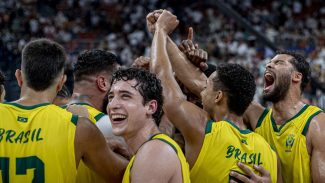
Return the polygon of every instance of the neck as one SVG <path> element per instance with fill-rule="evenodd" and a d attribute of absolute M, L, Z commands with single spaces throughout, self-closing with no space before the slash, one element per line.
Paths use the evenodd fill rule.
<path fill-rule="evenodd" d="M 243 117 L 241 116 L 239 116 L 233 113 L 227 113 L 224 117 L 224 119 L 227 119 L 234 123 L 239 129 L 243 130 L 247 129 L 247 127 L 244 122 L 243 119 Z"/>
<path fill-rule="evenodd" d="M 131 152 L 131 154 L 135 155 L 138 150 L 145 142 L 149 140 L 149 138 L 158 133 L 160 133 L 159 129 L 157 127 L 154 123 L 149 123 L 149 124 L 142 128 L 141 129 L 141 130 L 132 135 L 128 135 L 124 136 L 124 138 Z"/>
<path fill-rule="evenodd" d="M 43 91 L 36 91 L 30 88 L 24 87 L 22 87 L 21 92 L 21 97 L 16 102 L 20 104 L 30 106 L 39 104 L 44 103 L 52 103 L 57 93 L 53 88 L 50 88 Z"/>
<path fill-rule="evenodd" d="M 73 97 L 76 102 L 82 102 L 90 104 L 92 106 L 98 110 L 104 112 L 102 111 L 103 107 L 104 99 L 106 96 L 103 92 L 97 91 L 96 92 L 97 87 L 95 86 L 91 86 L 88 84 L 86 84 L 76 83 L 73 92 Z"/>
<path fill-rule="evenodd" d="M 243 130 L 246 129 L 247 129 L 247 127 L 244 122 L 242 116 L 239 116 L 234 113 L 231 112 L 224 107 L 222 108 L 216 109 L 214 113 L 213 119 L 217 122 L 222 120 L 226 120 L 226 119 L 231 121 L 232 122 L 238 127 Z"/>
<path fill-rule="evenodd" d="M 272 110 L 273 114 L 272 115 L 275 120 L 277 124 L 282 124 L 284 123 L 292 117 L 299 112 L 304 105 L 304 103 L 300 100 L 300 96 L 290 94 L 289 92 L 288 95 L 282 100 L 273 104 L 272 106 Z"/>

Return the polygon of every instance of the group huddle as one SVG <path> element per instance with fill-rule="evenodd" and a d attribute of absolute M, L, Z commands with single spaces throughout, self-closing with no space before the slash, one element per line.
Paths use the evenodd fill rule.
<path fill-rule="evenodd" d="M 108 51 L 100 50 L 86 50 L 80 54 L 74 68 L 74 86 L 72 95 L 66 94 L 64 68 L 66 60 L 66 54 L 63 47 L 56 42 L 46 39 L 37 39 L 30 42 L 23 48 L 21 66 L 15 73 L 22 94 L 17 101 L 0 103 L 0 182 L 121 182 L 125 183 L 164 182 L 176 183 L 185 182 L 203 183 L 228 182 L 321 182 L 325 180 L 325 147 L 322 142 L 325 137 L 325 114 L 320 108 L 306 104 L 301 101 L 301 95 L 310 78 L 310 67 L 304 57 L 294 52 L 280 51 L 266 65 L 264 79 L 263 98 L 272 104 L 270 110 L 253 101 L 256 88 L 254 76 L 243 67 L 237 64 L 226 63 L 215 66 L 207 64 L 207 53 L 193 42 L 193 29 L 189 29 L 188 39 L 177 46 L 169 36 L 177 27 L 179 22 L 176 16 L 166 10 L 155 10 L 147 15 L 147 29 L 152 33 L 151 58 L 137 58 L 130 68 L 123 68 L 118 65 L 116 56 Z M 4 89 L 1 85 L 0 96 L 3 101 Z"/>

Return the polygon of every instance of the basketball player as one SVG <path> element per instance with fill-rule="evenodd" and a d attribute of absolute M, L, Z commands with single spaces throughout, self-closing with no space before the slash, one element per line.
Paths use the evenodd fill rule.
<path fill-rule="evenodd" d="M 111 89 L 108 95 L 109 103 L 107 109 L 109 115 L 112 123 L 113 133 L 124 138 L 133 156 L 124 174 L 123 183 L 131 182 L 136 183 L 150 182 L 173 183 L 190 182 L 189 169 L 185 157 L 177 143 L 165 134 L 162 134 L 158 128 L 162 113 L 163 98 L 162 97 L 162 87 L 155 75 L 146 70 L 135 68 L 131 68 L 124 70 L 119 70 L 113 74 Z"/>
<path fill-rule="evenodd" d="M 303 90 L 309 81 L 310 77 L 310 66 L 303 56 L 293 52 L 283 51 L 277 53 L 266 66 L 264 77 L 264 83 L 263 96 L 264 100 L 272 102 L 272 109 L 266 109 L 259 104 L 253 103 L 248 109 L 246 113 L 246 120 L 249 121 L 253 129 L 264 137 L 276 151 L 281 161 L 282 167 L 282 173 L 284 182 L 322 182 L 325 178 L 325 148 L 324 144 L 325 134 L 325 115 L 320 108 L 306 104 L 301 101 L 301 97 Z"/>
<path fill-rule="evenodd" d="M 71 112 L 85 117 L 87 116 L 101 131 L 108 141 L 109 140 L 119 141 L 125 146 L 127 146 L 123 140 L 113 136 L 110 121 L 107 114 L 106 116 L 107 96 L 110 86 L 109 80 L 111 80 L 112 74 L 119 67 L 117 56 L 110 52 L 103 50 L 93 49 L 95 50 L 86 50 L 79 55 L 76 63 L 75 63 L 73 72 L 74 76 L 74 89 L 72 98 L 68 105 L 67 110 Z M 93 171 L 92 171 L 81 162 L 78 168 L 77 177 L 77 183 L 89 183 L 94 182 L 99 183 L 105 181 Z M 83 110 L 83 108 L 79 106 L 80 105 L 88 110 Z M 78 105 L 70 105 L 72 104 L 78 104 Z"/>
<path fill-rule="evenodd" d="M 22 51 L 22 58 L 21 69 L 16 70 L 16 76 L 18 83 L 21 88 L 21 97 L 16 101 L 8 103 L 0 104 L 0 163 L 2 182 L 75 182 L 76 178 L 77 168 L 81 159 L 90 167 L 106 180 L 112 182 L 120 182 L 127 162 L 107 147 L 103 136 L 95 125 L 87 119 L 73 115 L 65 110 L 51 103 L 63 85 L 66 79 L 64 72 L 65 53 L 63 47 L 52 41 L 45 39 L 38 39 L 28 43 Z"/>
<path fill-rule="evenodd" d="M 261 136 L 247 129 L 246 125 L 244 124 L 242 115 L 252 100 L 255 93 L 255 87 L 254 77 L 246 70 L 240 66 L 235 64 L 222 65 L 217 67 L 216 71 L 208 78 L 204 89 L 201 93 L 203 109 L 187 101 L 174 78 L 172 69 L 167 52 L 167 35 L 171 32 L 177 18 L 168 11 L 163 11 L 155 24 L 155 32 L 152 47 L 152 59 L 151 70 L 161 79 L 164 89 L 163 91 L 165 99 L 164 110 L 167 116 L 181 132 L 185 139 L 185 154 L 191 168 L 191 182 L 228 182 L 235 178 L 229 175 L 231 171 L 235 171 L 243 173 L 237 165 L 238 161 L 251 167 L 262 165 L 271 173 L 270 175 L 273 183 L 277 181 L 277 161 L 276 154 Z M 196 69 L 193 65 L 188 72 L 195 74 Z M 174 63 L 180 60 L 173 60 Z"/>

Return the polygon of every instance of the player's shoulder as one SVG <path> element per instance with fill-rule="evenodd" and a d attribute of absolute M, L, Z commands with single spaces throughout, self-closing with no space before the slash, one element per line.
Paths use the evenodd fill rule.
<path fill-rule="evenodd" d="M 310 129 L 313 130 L 317 130 L 315 131 L 319 130 L 324 131 L 325 129 L 325 113 L 321 110 L 317 112 L 312 115 L 309 119 L 309 121 L 308 120 L 306 125 L 309 125 L 313 128 L 310 128 L 309 126 L 309 131 Z M 310 124 L 308 124 L 308 122 L 310 122 Z"/>
<path fill-rule="evenodd" d="M 136 156 L 138 157 L 136 158 L 142 158 L 140 157 L 154 159 L 154 161 L 165 161 L 164 158 L 177 158 L 177 151 L 175 147 L 170 143 L 167 141 L 159 139 L 152 139 L 143 144 L 138 151 Z"/>
<path fill-rule="evenodd" d="M 180 163 L 175 163 L 180 161 L 174 148 L 167 143 L 158 139 L 148 141 L 144 144 L 143 144 L 137 152 L 135 156 L 135 161 L 134 159 L 133 167 L 134 171 L 149 171 L 153 173 L 151 174 L 158 174 L 155 176 L 165 176 L 172 175 L 174 171 L 175 172 L 176 172 L 180 165 Z M 158 166 L 159 164 L 159 168 L 155 168 Z M 163 172 L 160 170 L 164 170 Z"/>

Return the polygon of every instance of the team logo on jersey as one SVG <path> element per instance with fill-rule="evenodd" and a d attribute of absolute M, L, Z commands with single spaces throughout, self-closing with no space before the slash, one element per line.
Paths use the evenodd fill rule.
<path fill-rule="evenodd" d="M 241 139 L 241 143 L 248 145 L 247 140 L 245 139 Z"/>
<path fill-rule="evenodd" d="M 293 134 L 289 134 L 286 140 L 286 148 L 285 152 L 291 152 L 291 149 L 293 145 L 295 140 L 295 136 Z"/>
<path fill-rule="evenodd" d="M 17 119 L 17 121 L 26 123 L 28 120 L 28 118 L 26 117 L 18 116 Z"/>

